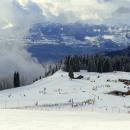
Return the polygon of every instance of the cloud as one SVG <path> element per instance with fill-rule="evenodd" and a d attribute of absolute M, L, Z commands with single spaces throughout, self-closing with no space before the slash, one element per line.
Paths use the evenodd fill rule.
<path fill-rule="evenodd" d="M 0 44 L 0 78 L 1 76 L 5 76 L 12 75 L 15 71 L 19 71 L 21 75 L 25 76 L 28 80 L 35 78 L 41 75 L 44 75 L 44 70 L 42 66 L 42 65 L 39 64 L 36 60 L 32 59 L 31 55 L 22 47 L 24 46 L 20 46 L 13 44 Z"/>
<path fill-rule="evenodd" d="M 100 24 L 101 23 L 105 23 L 107 19 L 108 21 L 111 20 L 112 22 L 113 14 L 122 7 L 127 8 L 129 8 L 130 2 L 130 0 L 81 0 L 83 1 L 77 0 L 1 0 L 0 9 L 0 15 L 1 19 L 0 22 L 0 26 L 10 23 L 16 26 L 18 25 L 27 27 L 30 26 L 35 23 L 40 22 L 55 22 L 66 23 L 79 22 L 96 23 Z M 124 23 L 125 22 L 121 19 L 120 18 L 120 22 Z M 118 24 L 119 21 L 118 21 L 113 22 Z M 130 17 L 128 20 L 130 21 Z"/>
<path fill-rule="evenodd" d="M 88 21 L 100 22 L 105 18 L 109 16 L 109 12 L 105 10 L 107 9 L 105 8 L 111 8 L 111 4 L 107 4 L 104 2 L 100 2 L 97 0 L 91 0 L 93 1 L 87 0 L 82 0 L 82 2 L 81 2 L 78 0 L 52 0 L 54 1 L 47 0 L 41 1 L 43 0 L 36 0 L 35 3 L 37 3 L 42 10 L 44 15 L 48 17 L 50 17 L 49 15 L 51 14 L 51 18 L 58 22 L 62 21 L 68 22 L 83 21 L 87 22 Z M 68 15 L 71 14 L 70 16 Z"/>
<path fill-rule="evenodd" d="M 117 9 L 115 13 L 118 14 L 126 14 L 130 12 L 130 6 L 129 8 L 127 7 L 121 7 Z"/>
<path fill-rule="evenodd" d="M 98 24 L 102 23 L 106 23 L 106 20 L 111 21 L 112 21 L 113 17 L 113 15 L 116 11 L 122 7 L 127 8 L 129 8 L 130 2 L 130 0 L 82 0 L 82 2 L 78 0 L 38 0 L 16 0 L 25 8 L 29 8 L 27 9 L 31 8 L 28 6 L 30 2 L 32 2 L 36 4 L 42 11 L 41 16 L 43 17 L 44 21 L 65 23 L 80 22 L 94 23 Z M 118 25 L 119 20 L 118 22 L 115 18 L 114 20 L 114 24 L 115 23 Z M 121 18 L 119 22 L 124 24 L 124 22 Z M 127 18 L 130 23 L 130 17 L 129 19 Z M 130 12 L 127 10 L 126 10 L 126 11 Z"/>
<path fill-rule="evenodd" d="M 29 53 L 28 53 L 24 47 L 25 42 L 23 39 L 26 35 L 30 26 L 36 22 L 40 21 L 42 13 L 41 9 L 35 3 L 31 2 L 28 3 L 28 8 L 27 8 L 22 5 L 21 7 L 20 5 L 17 1 L 11 0 L 1 0 L 0 7 L 0 77 L 6 76 L 10 75 L 14 73 L 14 71 L 18 71 L 29 80 L 33 78 L 37 77 L 40 75 L 44 75 L 44 69 L 37 61 L 33 59 Z M 27 4 L 25 0 L 23 4 Z"/>
<path fill-rule="evenodd" d="M 16 27 L 21 27 L 21 28 L 30 26 L 35 23 L 39 21 L 43 20 L 42 10 L 41 10 L 37 4 L 31 1 L 29 2 L 26 0 L 19 0 L 21 1 L 13 0 L 1 0 L 0 7 L 0 28 L 2 28 L 4 26 L 8 25 L 10 23 L 14 25 Z M 27 6 L 24 6 L 25 5 Z"/>

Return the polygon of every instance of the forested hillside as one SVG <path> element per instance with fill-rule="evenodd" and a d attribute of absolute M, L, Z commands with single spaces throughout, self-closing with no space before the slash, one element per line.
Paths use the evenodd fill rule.
<path fill-rule="evenodd" d="M 68 71 L 73 70 L 75 72 L 79 72 L 81 70 L 88 70 L 88 72 L 97 72 L 101 73 L 104 72 L 121 71 L 130 72 L 130 57 L 126 56 L 116 56 L 110 57 L 102 55 L 80 56 L 76 56 L 76 55 L 74 56 L 68 56 L 64 59 L 63 64 L 63 69 L 64 71 Z"/>

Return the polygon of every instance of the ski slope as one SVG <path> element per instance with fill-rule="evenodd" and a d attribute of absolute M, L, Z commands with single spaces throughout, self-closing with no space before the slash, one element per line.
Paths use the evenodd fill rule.
<path fill-rule="evenodd" d="M 123 72 L 101 73 L 103 74 L 95 73 L 91 73 L 84 71 L 78 72 L 80 73 L 75 73 L 75 77 L 80 76 L 78 75 L 82 75 L 85 77 L 82 79 L 76 79 L 70 80 L 67 73 L 60 70 L 52 76 L 42 79 L 30 85 L 18 88 L 8 90 L 0 91 L 0 108 L 32 108 L 52 110 L 58 110 L 65 109 L 73 110 L 71 109 L 82 110 L 95 111 L 102 112 L 106 113 L 107 112 L 128 113 L 130 110 L 130 96 L 123 97 L 119 96 L 115 96 L 106 94 L 107 93 L 114 90 L 118 90 L 120 91 L 127 92 L 130 88 L 117 80 L 121 78 L 130 80 L 130 73 Z M 73 100 L 73 105 L 72 103 Z"/>
<path fill-rule="evenodd" d="M 0 130 L 128 130 L 130 129 L 129 125 L 130 117 L 128 114 L 112 114 L 94 113 L 83 111 L 82 112 L 80 111 L 77 112 L 73 111 L 43 111 L 23 110 L 8 110 L 2 109 L 4 110 L 0 110 Z"/>

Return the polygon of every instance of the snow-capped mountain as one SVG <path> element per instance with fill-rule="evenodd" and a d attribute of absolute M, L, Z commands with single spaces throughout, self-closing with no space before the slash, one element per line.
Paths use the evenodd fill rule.
<path fill-rule="evenodd" d="M 42 57 L 44 57 L 44 61 L 49 60 L 43 55 L 45 55 L 48 57 L 55 57 L 54 59 L 64 58 L 62 57 L 69 54 L 82 54 L 80 55 L 86 54 L 113 51 L 119 50 L 129 46 L 130 42 L 130 27 L 128 26 L 115 26 L 95 25 L 91 25 L 78 23 L 72 24 L 44 24 L 38 23 L 40 24 L 36 24 L 30 28 L 29 32 L 26 38 L 25 38 L 27 42 L 30 45 L 28 50 L 36 57 L 42 61 Z M 49 59 L 50 60 L 53 60 L 53 58 Z"/>
<path fill-rule="evenodd" d="M 130 44 L 130 27 L 128 26 L 120 26 L 122 27 L 114 26 L 96 25 L 92 25 L 76 23 L 74 24 L 68 24 L 64 25 L 60 24 L 46 24 L 48 25 L 42 24 L 37 24 L 33 26 L 30 30 L 30 33 L 28 37 L 27 37 L 31 42 L 39 44 L 67 44 L 65 45 L 80 44 L 99 46 L 98 47 L 105 45 L 108 42 L 114 45 L 114 44 L 118 46 L 126 46 Z"/>

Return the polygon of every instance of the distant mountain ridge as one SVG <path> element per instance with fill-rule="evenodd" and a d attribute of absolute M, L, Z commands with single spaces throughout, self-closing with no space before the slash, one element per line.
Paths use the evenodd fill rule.
<path fill-rule="evenodd" d="M 127 48 L 120 50 L 112 52 L 108 52 L 107 55 L 110 56 L 129 56 L 130 58 L 130 46 L 127 47 Z"/>
<path fill-rule="evenodd" d="M 56 60 L 62 59 L 64 56 L 72 54 L 80 54 L 78 55 L 97 53 L 104 52 L 108 52 L 120 50 L 129 46 L 130 40 L 130 27 L 126 26 L 119 27 L 115 26 L 95 25 L 91 25 L 78 23 L 72 24 L 66 24 L 66 25 L 50 23 L 46 24 L 39 23 L 34 25 L 30 28 L 29 33 L 26 38 L 25 38 L 29 46 L 28 47 L 28 51 L 32 53 L 33 56 L 37 58 L 41 61 Z"/>
<path fill-rule="evenodd" d="M 123 26 L 121 27 L 114 26 L 96 25 L 80 24 L 82 23 L 68 24 L 64 25 L 60 24 L 44 24 L 38 23 L 40 24 L 35 24 L 29 31 L 29 33 L 27 37 L 26 38 L 31 41 L 30 42 L 42 44 L 48 43 L 49 44 L 68 44 L 66 45 L 75 44 L 82 44 L 100 47 L 101 46 L 108 47 L 107 44 L 108 41 L 112 46 L 112 44 L 116 46 L 116 47 L 121 46 L 125 46 L 129 45 L 130 41 L 130 27 Z"/>

